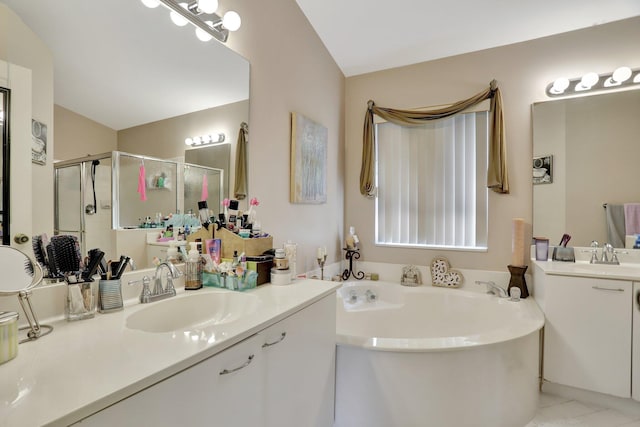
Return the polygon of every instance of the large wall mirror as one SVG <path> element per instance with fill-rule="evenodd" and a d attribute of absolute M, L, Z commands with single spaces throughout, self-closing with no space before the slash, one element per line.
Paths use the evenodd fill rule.
<path fill-rule="evenodd" d="M 114 131 L 116 147 L 98 147 L 91 138 L 72 142 L 55 137 L 62 126 L 54 127 L 54 149 L 68 145 L 76 148 L 73 156 L 51 152 L 48 160 L 66 161 L 115 150 L 162 159 L 181 160 L 188 152 L 189 162 L 207 166 L 213 164 L 224 171 L 223 197 L 227 197 L 233 185 L 235 144 L 241 124 L 249 121 L 249 62 L 227 46 L 214 40 L 207 42 L 198 41 L 192 26 L 178 27 L 171 22 L 168 11 L 161 6 L 150 10 L 138 0 L 113 0 L 97 2 L 82 0 L 0 0 L 7 5 L 50 50 L 54 68 L 54 122 L 58 123 L 59 110 L 74 113 Z M 208 147 L 186 147 L 185 138 L 218 133 L 225 133 L 227 146 L 223 149 Z M 96 208 L 107 203 L 108 197 L 99 192 L 92 220 L 111 211 Z M 110 175 L 109 162 L 100 162 L 93 175 L 98 178 Z M 157 209 L 150 209 L 138 216 L 154 215 Z M 195 206 L 185 206 L 184 210 L 198 210 Z M 87 173 L 87 188 L 92 187 Z M 66 129 L 65 136 L 75 133 Z M 84 215 L 84 205 L 78 215 Z M 110 224 L 110 218 L 100 224 Z"/>
<path fill-rule="evenodd" d="M 214 133 L 224 132 L 228 143 L 233 147 L 241 122 L 248 122 L 249 106 L 249 61 L 218 41 L 201 42 L 197 39 L 192 26 L 178 27 L 171 22 L 168 11 L 161 6 L 150 10 L 138 0 L 112 0 L 87 4 L 86 0 L 1 0 L 20 17 L 29 28 L 47 45 L 53 55 L 55 104 L 118 132 L 118 147 L 91 151 L 91 141 L 86 141 L 87 150 L 76 155 L 97 154 L 115 149 L 153 157 L 173 159 L 185 156 L 185 138 Z M 228 159 L 221 164 L 230 165 L 234 159 Z M 63 156 L 54 160 L 70 160 Z M 59 146 L 66 141 L 54 141 Z"/>
<path fill-rule="evenodd" d="M 640 89 L 537 103 L 533 105 L 533 236 L 550 238 L 552 244 L 557 244 L 565 232 L 572 236 L 571 246 L 589 246 L 594 239 L 601 244 L 609 242 L 618 247 L 625 247 L 624 241 L 615 243 L 608 234 L 607 209 L 613 206 L 618 208 L 626 203 L 640 203 L 640 187 L 638 183 L 638 161 L 640 157 Z"/>

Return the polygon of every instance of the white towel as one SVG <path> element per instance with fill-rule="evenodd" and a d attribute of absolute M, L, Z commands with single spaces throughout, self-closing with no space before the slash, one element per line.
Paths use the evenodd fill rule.
<path fill-rule="evenodd" d="M 626 235 L 640 234 L 640 203 L 625 203 L 624 206 L 625 223 L 625 227 Z"/>

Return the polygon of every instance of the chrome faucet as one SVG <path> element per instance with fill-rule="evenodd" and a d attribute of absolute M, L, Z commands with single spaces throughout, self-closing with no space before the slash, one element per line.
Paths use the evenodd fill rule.
<path fill-rule="evenodd" d="M 154 276 L 154 282 L 153 291 L 149 287 L 151 280 L 148 276 L 144 276 L 141 280 L 127 282 L 130 286 L 141 282 L 143 286 L 139 299 L 141 304 L 158 301 L 167 298 L 172 297 L 176 295 L 176 291 L 172 280 L 181 276 L 182 274 L 171 262 L 161 262 L 156 268 Z M 163 267 L 167 267 L 168 271 L 166 275 L 166 285 L 162 287 L 162 273 Z"/>
<path fill-rule="evenodd" d="M 599 260 L 597 254 L 598 242 L 594 241 L 591 243 L 592 253 L 590 263 L 593 264 L 598 264 L 619 265 L 620 263 L 618 258 L 617 253 L 611 244 L 607 243 L 603 246 L 601 258 Z"/>
<path fill-rule="evenodd" d="M 506 298 L 508 297 L 507 293 L 505 289 L 495 284 L 495 282 L 491 281 L 476 281 L 474 282 L 478 285 L 482 285 L 482 284 L 486 285 L 487 291 L 488 294 L 492 294 L 497 296 L 501 298 Z"/>

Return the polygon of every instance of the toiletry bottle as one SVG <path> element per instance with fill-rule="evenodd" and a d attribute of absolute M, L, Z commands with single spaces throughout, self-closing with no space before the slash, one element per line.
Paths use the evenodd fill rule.
<path fill-rule="evenodd" d="M 202 260 L 199 252 L 197 248 L 197 242 L 190 242 L 191 248 L 189 251 L 185 265 L 185 290 L 194 290 L 202 288 Z"/>
<path fill-rule="evenodd" d="M 171 243 L 170 241 L 170 246 L 167 251 L 167 257 L 166 261 L 172 263 L 172 264 L 176 264 L 180 263 L 180 258 L 178 252 L 177 245 L 178 244 L 173 241 Z"/>
<path fill-rule="evenodd" d="M 351 226 L 349 230 L 349 234 L 346 239 L 346 248 L 349 250 L 355 251 L 359 250 L 359 239 L 355 232 L 355 227 Z"/>
<path fill-rule="evenodd" d="M 239 264 L 239 259 L 237 251 L 234 250 L 232 261 L 232 267 L 234 268 L 238 266 Z"/>

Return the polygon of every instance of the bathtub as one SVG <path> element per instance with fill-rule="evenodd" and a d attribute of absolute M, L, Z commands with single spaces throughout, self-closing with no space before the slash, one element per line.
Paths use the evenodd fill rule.
<path fill-rule="evenodd" d="M 478 292 L 428 286 L 406 287 L 394 283 L 361 281 L 347 283 L 338 291 L 337 304 L 336 412 L 335 427 L 408 427 L 412 426 L 457 427 L 524 427 L 534 416 L 537 408 L 539 379 L 539 331 L 544 323 L 544 316 L 532 297 L 515 302 Z"/>

